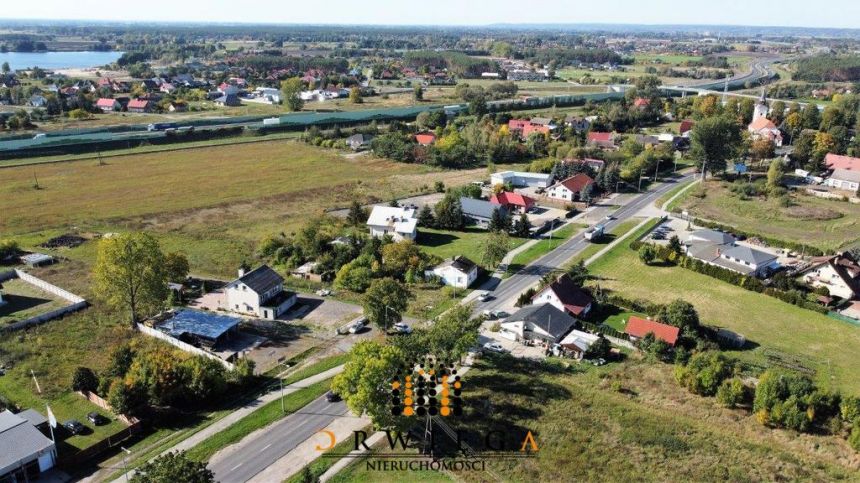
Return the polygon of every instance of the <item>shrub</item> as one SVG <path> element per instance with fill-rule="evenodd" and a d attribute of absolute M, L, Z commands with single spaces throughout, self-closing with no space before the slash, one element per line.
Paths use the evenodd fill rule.
<path fill-rule="evenodd" d="M 99 387 L 99 379 L 92 370 L 86 367 L 77 367 L 73 375 L 72 384 L 72 388 L 74 391 L 89 392 L 96 392 Z"/>
<path fill-rule="evenodd" d="M 840 405 L 840 412 L 843 419 L 850 423 L 860 423 L 860 398 L 853 396 L 847 396 L 842 401 Z"/>
<path fill-rule="evenodd" d="M 857 451 L 860 451 L 860 422 L 855 423 L 850 434 L 848 438 L 848 442 L 851 447 Z"/>
<path fill-rule="evenodd" d="M 743 383 L 739 378 L 735 377 L 731 379 L 724 380 L 718 389 L 716 395 L 718 402 L 728 408 L 734 408 L 740 405 L 747 404 L 751 399 L 751 393 L 750 388 Z"/>
<path fill-rule="evenodd" d="M 733 362 L 719 352 L 709 351 L 693 355 L 686 366 L 678 366 L 675 370 L 675 379 L 683 386 L 693 393 L 705 396 L 715 396 L 720 385 L 733 374 Z"/>

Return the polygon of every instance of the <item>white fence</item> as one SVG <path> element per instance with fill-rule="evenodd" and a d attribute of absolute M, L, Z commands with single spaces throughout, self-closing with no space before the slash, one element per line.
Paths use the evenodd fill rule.
<path fill-rule="evenodd" d="M 158 330 L 158 329 L 148 327 L 142 324 L 137 324 L 137 329 L 145 334 L 164 341 L 184 351 L 197 355 L 203 356 L 220 362 L 227 369 L 233 371 L 235 368 L 234 364 L 224 360 L 217 356 L 175 338 Z"/>
<path fill-rule="evenodd" d="M 21 270 L 17 270 L 6 272 L 0 275 L 0 283 L 16 278 L 20 279 L 40 289 L 57 296 L 71 303 L 70 304 L 60 308 L 17 322 L 0 327 L 0 332 L 5 331 L 15 331 L 38 325 L 62 316 L 66 314 L 80 310 L 88 306 L 87 301 L 83 298 L 29 274 Z"/>

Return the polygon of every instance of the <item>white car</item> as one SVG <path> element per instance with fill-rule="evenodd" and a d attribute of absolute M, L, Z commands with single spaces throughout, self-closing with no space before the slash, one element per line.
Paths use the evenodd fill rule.
<path fill-rule="evenodd" d="M 328 296 L 332 294 L 331 290 L 327 289 L 321 289 L 316 291 L 316 295 L 324 297 Z"/>
<path fill-rule="evenodd" d="M 393 330 L 398 333 L 403 334 L 408 334 L 412 333 L 412 328 L 407 324 L 403 322 L 398 322 L 393 325 Z"/>
<path fill-rule="evenodd" d="M 357 322 L 350 325 L 348 330 L 350 334 L 356 334 L 360 332 L 364 329 L 365 325 L 361 322 Z"/>
<path fill-rule="evenodd" d="M 499 353 L 506 353 L 509 351 L 503 347 L 500 343 L 496 342 L 488 342 L 483 345 L 483 349 L 487 351 Z"/>

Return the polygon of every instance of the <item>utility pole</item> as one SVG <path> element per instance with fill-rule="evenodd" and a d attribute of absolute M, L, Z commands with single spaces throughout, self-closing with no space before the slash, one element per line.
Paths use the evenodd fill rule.
<path fill-rule="evenodd" d="M 131 454 L 131 451 L 122 446 L 120 448 L 123 452 L 122 461 L 123 459 L 123 466 L 125 477 L 125 479 L 126 483 L 128 483 L 129 479 L 128 477 L 127 460 L 126 461 L 127 456 Z"/>
<path fill-rule="evenodd" d="M 658 181 L 657 180 L 658 175 L 659 171 L 660 160 L 658 157 L 657 162 L 657 166 L 655 172 L 654 178 L 654 182 Z"/>

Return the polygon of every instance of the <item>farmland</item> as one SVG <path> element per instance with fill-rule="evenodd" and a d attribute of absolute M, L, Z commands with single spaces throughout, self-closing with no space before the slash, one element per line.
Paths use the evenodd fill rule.
<path fill-rule="evenodd" d="M 731 192 L 727 183 L 713 180 L 705 183 L 704 197 L 696 197 L 703 192 L 698 188 L 691 189 L 673 204 L 695 216 L 732 226 L 738 229 L 787 241 L 811 245 L 826 251 L 832 251 L 849 245 L 860 239 L 860 205 L 799 194 L 790 194 L 791 206 L 782 206 L 777 199 L 765 199 L 757 197 L 743 199 Z"/>

